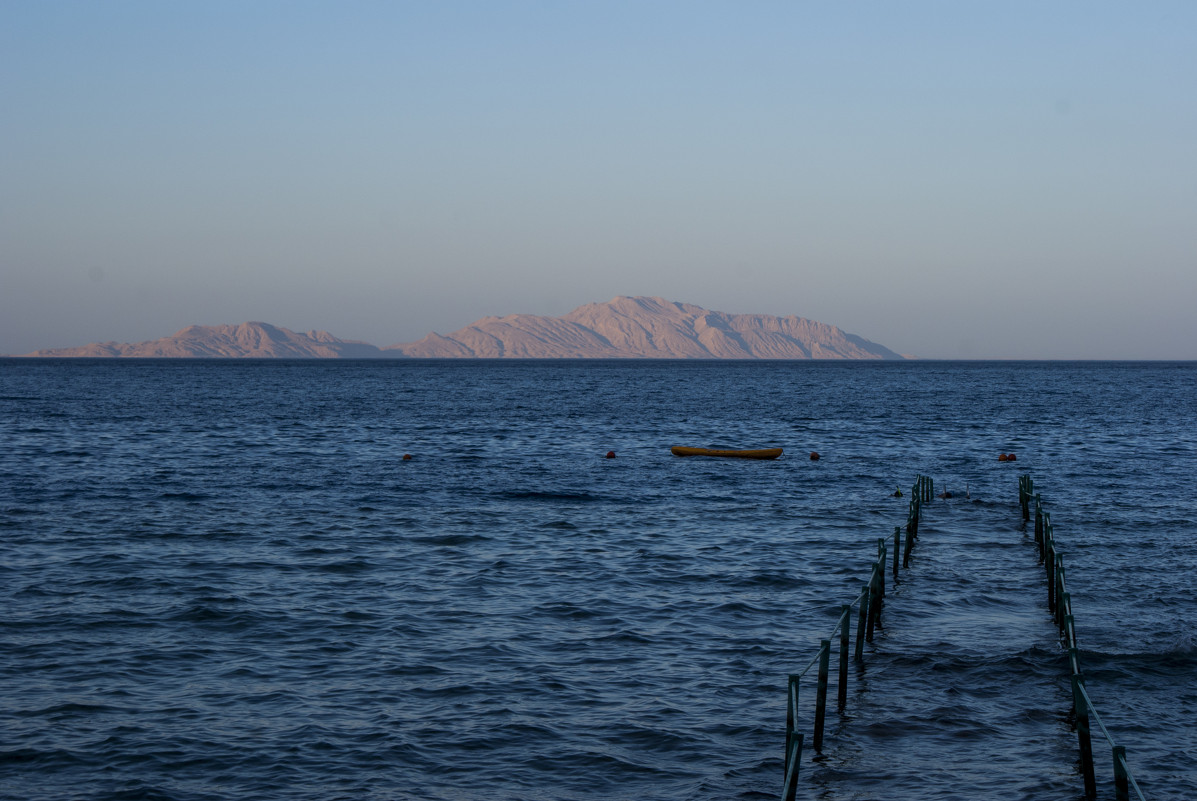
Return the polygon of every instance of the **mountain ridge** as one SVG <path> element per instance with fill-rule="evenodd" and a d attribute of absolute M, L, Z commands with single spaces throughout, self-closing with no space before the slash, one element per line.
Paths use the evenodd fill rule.
<path fill-rule="evenodd" d="M 800 317 L 726 313 L 655 297 L 619 296 L 608 302 L 585 304 L 560 317 L 520 314 L 484 317 L 445 336 L 434 332 L 415 342 L 380 347 L 364 342 L 340 339 L 325 331 L 296 332 L 259 321 L 217 326 L 187 326 L 171 336 L 139 343 L 96 342 L 85 346 L 34 351 L 28 357 L 229 358 L 621 358 L 806 360 L 810 359 L 899 359 L 906 358 L 883 346 L 830 325 Z"/>

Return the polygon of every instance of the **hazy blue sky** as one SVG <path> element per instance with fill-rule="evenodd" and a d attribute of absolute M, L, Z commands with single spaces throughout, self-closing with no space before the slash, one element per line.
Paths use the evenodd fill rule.
<path fill-rule="evenodd" d="M 26 2 L 0 1 L 0 352 L 162 337 L 186 325 L 264 321 L 387 345 L 451 331 L 487 314 L 558 314 L 618 295 L 657 295 L 722 311 L 791 314 L 828 322 L 902 352 L 935 358 L 1197 358 L 1197 3 L 1189 2 L 585 2 L 219 2 Z"/>

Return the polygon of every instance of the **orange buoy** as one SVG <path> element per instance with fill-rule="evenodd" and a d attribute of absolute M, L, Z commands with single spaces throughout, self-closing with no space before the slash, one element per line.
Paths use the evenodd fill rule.
<path fill-rule="evenodd" d="M 1008 455 L 1004 453 L 1003 453 L 998 456 L 998 461 L 1003 462 L 1008 461 L 1009 459 Z"/>
<path fill-rule="evenodd" d="M 819 460 L 821 458 L 819 453 L 812 451 L 810 454 L 810 460 L 815 461 Z"/>
<path fill-rule="evenodd" d="M 617 457 L 614 451 L 608 451 L 605 457 L 605 458 L 609 459 L 613 459 Z"/>
<path fill-rule="evenodd" d="M 412 459 L 412 455 L 408 453 L 406 453 L 402 455 L 402 460 L 406 461 Z"/>
<path fill-rule="evenodd" d="M 1011 453 L 1007 455 L 1007 461 L 1016 461 L 1016 455 L 1013 453 Z"/>

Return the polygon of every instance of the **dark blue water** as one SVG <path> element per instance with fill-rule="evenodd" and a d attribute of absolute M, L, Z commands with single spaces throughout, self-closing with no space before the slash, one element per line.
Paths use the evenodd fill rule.
<path fill-rule="evenodd" d="M 1066 562 L 1090 693 L 1151 799 L 1197 798 L 1197 597 L 1192 590 L 1197 566 L 1197 368 L 1195 364 L 1011 363 L 361 362 L 0 361 L 0 797 L 7 799 L 761 799 L 779 796 L 787 674 L 803 667 L 865 578 L 879 538 L 905 521 L 906 501 L 889 495 L 924 472 L 955 495 L 929 505 L 914 562 L 890 596 L 883 629 L 851 678 L 847 712 L 830 716 L 824 754 L 804 765 L 800 797 L 831 799 L 1080 798 L 1065 662 L 1045 607 L 1046 587 L 1017 508 L 1017 475 L 1031 472 L 1048 506 Z M 674 458 L 672 445 L 786 448 L 776 463 Z M 1109 755 L 1098 742 L 1098 777 L 1108 798 Z"/>

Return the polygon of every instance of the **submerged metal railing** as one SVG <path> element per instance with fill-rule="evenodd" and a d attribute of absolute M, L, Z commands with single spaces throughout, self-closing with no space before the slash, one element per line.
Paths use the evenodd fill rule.
<path fill-rule="evenodd" d="M 1031 517 L 1032 499 L 1034 508 L 1034 536 L 1038 549 L 1040 562 L 1045 567 L 1048 589 L 1048 606 L 1060 630 L 1060 634 L 1068 654 L 1077 735 L 1086 797 L 1091 799 L 1096 798 L 1096 782 L 1091 737 L 1091 722 L 1095 723 L 1111 748 L 1116 801 L 1129 801 L 1131 787 L 1140 801 L 1147 801 L 1132 774 L 1127 760 L 1125 747 L 1116 744 L 1100 717 L 1087 691 L 1079 661 L 1075 624 L 1062 556 L 1057 549 L 1049 513 L 1044 510 L 1041 495 L 1035 492 L 1032 478 L 1027 474 L 1019 477 L 1019 500 L 1024 521 L 1029 522 Z"/>
<path fill-rule="evenodd" d="M 875 629 L 879 624 L 885 595 L 885 574 L 888 550 L 885 538 L 877 538 L 877 559 L 872 563 L 870 577 L 852 602 L 842 605 L 837 623 L 827 639 L 821 640 L 818 651 L 802 671 L 788 676 L 787 715 L 783 801 L 794 801 L 805 737 L 798 729 L 800 682 L 808 671 L 817 664 L 816 696 L 812 743 L 814 751 L 821 751 L 824 733 L 832 640 L 838 638 L 837 708 L 842 712 L 846 706 L 849 650 L 852 607 L 858 607 L 854 660 L 863 663 L 865 641 L 872 643 Z M 933 498 L 933 483 L 931 478 L 919 475 L 912 489 L 908 512 L 902 568 L 908 568 L 913 544 L 917 536 L 922 504 Z M 902 527 L 894 528 L 892 572 L 896 583 L 899 572 L 899 550 Z"/>

